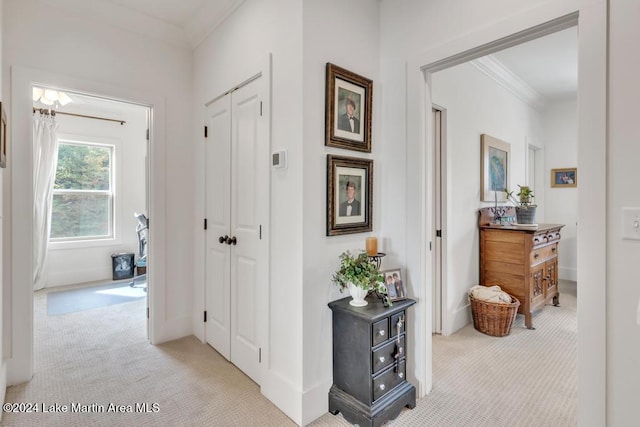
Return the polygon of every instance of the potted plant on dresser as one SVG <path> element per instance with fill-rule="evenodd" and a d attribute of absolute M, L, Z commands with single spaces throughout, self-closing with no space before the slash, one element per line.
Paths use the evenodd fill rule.
<path fill-rule="evenodd" d="M 353 299 L 350 304 L 354 306 L 364 306 L 368 304 L 365 298 L 369 291 L 387 292 L 383 282 L 383 278 L 376 264 L 370 261 L 368 255 L 363 251 L 356 255 L 352 255 L 350 251 L 345 251 L 340 256 L 340 265 L 332 277 L 333 282 L 340 287 L 341 293 L 344 289 L 348 289 Z"/>
<path fill-rule="evenodd" d="M 527 186 L 518 185 L 519 189 L 518 193 L 514 195 L 515 190 L 512 191 L 504 190 L 507 199 L 515 206 L 517 223 L 520 224 L 535 224 L 535 215 L 537 206 L 533 202 L 535 197 L 532 190 Z"/>

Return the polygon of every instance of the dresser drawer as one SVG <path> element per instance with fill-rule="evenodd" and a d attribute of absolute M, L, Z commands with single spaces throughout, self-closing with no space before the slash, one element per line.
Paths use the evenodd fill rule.
<path fill-rule="evenodd" d="M 391 341 L 372 353 L 372 373 L 376 373 L 381 370 L 390 365 L 396 360 L 395 355 L 400 353 L 400 356 L 404 356 L 405 339 L 403 335 L 400 340 L 400 343 L 399 347 L 396 340 Z"/>
<path fill-rule="evenodd" d="M 404 332 L 406 320 L 405 314 L 404 310 L 400 312 L 395 314 L 390 317 L 390 337 L 397 337 L 398 333 L 402 334 Z M 400 327 L 400 331 L 398 331 L 398 324 L 400 320 L 401 325 Z"/>
<path fill-rule="evenodd" d="M 389 339 L 389 318 L 385 318 L 372 324 L 372 342 L 371 346 L 374 347 L 380 344 Z"/>
<path fill-rule="evenodd" d="M 553 244 L 539 248 L 533 249 L 530 255 L 530 262 L 532 266 L 538 263 L 556 256 L 557 252 L 557 243 L 553 243 Z"/>
<path fill-rule="evenodd" d="M 399 384 L 405 381 L 406 371 L 405 360 L 403 359 L 396 364 L 384 371 L 379 375 L 373 378 L 373 399 L 374 401 L 382 397 Z"/>

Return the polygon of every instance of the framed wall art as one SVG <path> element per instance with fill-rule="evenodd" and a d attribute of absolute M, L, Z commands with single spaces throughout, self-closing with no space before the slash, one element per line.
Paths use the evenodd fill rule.
<path fill-rule="evenodd" d="M 335 147 L 365 152 L 371 152 L 371 126 L 372 104 L 372 80 L 366 78 L 330 63 L 326 63 L 325 128 L 325 145 Z"/>
<path fill-rule="evenodd" d="M 356 158 L 327 155 L 327 221 L 326 236 L 332 236 L 346 234 L 372 231 L 372 205 L 373 160 Z"/>
<path fill-rule="evenodd" d="M 386 270 L 381 272 L 384 278 L 384 282 L 386 289 L 387 295 L 390 301 L 395 301 L 405 299 L 407 298 L 406 288 L 403 281 L 401 269 L 397 268 L 397 269 Z"/>
<path fill-rule="evenodd" d="M 490 202 L 505 201 L 505 194 L 504 190 L 509 188 L 510 160 L 510 144 L 485 134 L 481 134 L 481 201 Z"/>
<path fill-rule="evenodd" d="M 563 187 L 568 188 L 573 187 L 577 187 L 577 168 L 565 168 L 561 169 L 551 169 L 551 187 Z"/>

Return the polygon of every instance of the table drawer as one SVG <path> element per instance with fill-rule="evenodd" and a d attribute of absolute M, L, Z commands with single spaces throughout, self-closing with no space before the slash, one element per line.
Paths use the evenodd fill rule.
<path fill-rule="evenodd" d="M 374 401 L 382 397 L 399 384 L 405 381 L 406 371 L 405 360 L 402 359 L 382 373 L 376 377 L 373 378 L 373 399 Z"/>
<path fill-rule="evenodd" d="M 388 318 L 385 318 L 372 324 L 372 348 L 380 344 L 389 339 L 389 325 Z"/>
<path fill-rule="evenodd" d="M 399 347 L 396 340 L 391 341 L 372 353 L 372 373 L 376 373 L 381 370 L 390 365 L 396 360 L 396 355 L 404 356 L 405 337 L 401 336 Z"/>
<path fill-rule="evenodd" d="M 530 255 L 530 262 L 532 266 L 542 261 L 547 260 L 556 256 L 557 252 L 557 243 L 550 244 L 552 245 L 545 246 L 541 248 L 533 249 Z"/>

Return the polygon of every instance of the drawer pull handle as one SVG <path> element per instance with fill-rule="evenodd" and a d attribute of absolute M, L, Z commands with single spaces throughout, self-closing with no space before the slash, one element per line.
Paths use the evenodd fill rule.
<path fill-rule="evenodd" d="M 401 372 L 398 374 L 398 377 L 402 379 L 403 377 L 404 379 L 404 374 L 405 373 Z"/>
<path fill-rule="evenodd" d="M 551 252 L 555 252 L 557 248 L 555 247 L 554 246 L 551 250 L 553 251 Z"/>
<path fill-rule="evenodd" d="M 385 330 L 380 330 L 379 333 L 380 336 L 384 336 L 385 334 Z"/>
<path fill-rule="evenodd" d="M 536 252 L 534 255 L 534 259 L 535 257 L 537 259 L 539 256 L 540 255 Z"/>
<path fill-rule="evenodd" d="M 380 390 L 384 391 L 386 387 L 384 384 L 381 384 L 379 387 Z"/>
<path fill-rule="evenodd" d="M 380 363 L 384 363 L 386 359 L 384 358 L 386 357 L 380 357 L 379 359 Z"/>

